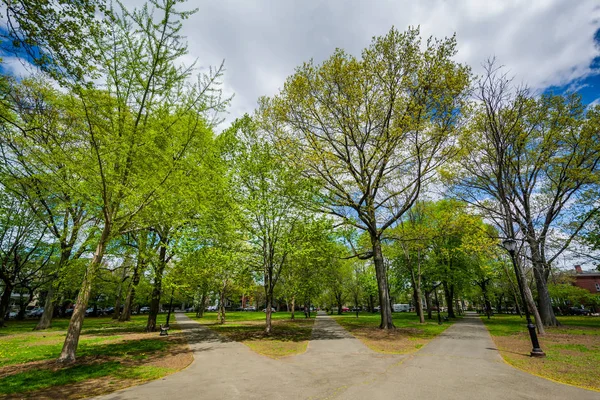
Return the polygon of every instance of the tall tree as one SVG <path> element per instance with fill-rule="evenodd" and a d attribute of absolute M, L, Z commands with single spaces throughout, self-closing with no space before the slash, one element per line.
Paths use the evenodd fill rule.
<path fill-rule="evenodd" d="M 266 299 L 266 326 L 265 331 L 268 335 L 272 330 L 271 318 L 271 308 L 273 304 L 273 294 L 282 272 L 289 265 L 289 257 L 301 232 L 297 228 L 303 221 L 305 217 L 300 207 L 305 201 L 306 187 L 297 172 L 284 163 L 256 121 L 247 116 L 236 121 L 230 129 L 229 135 L 233 135 L 231 154 L 235 192 L 233 196 L 240 210 L 239 215 L 247 241 L 253 250 L 256 270 L 260 272 Z"/>
<path fill-rule="evenodd" d="M 585 194 L 597 184 L 600 155 L 600 107 L 592 108 L 586 112 L 579 95 L 533 97 L 526 88 L 513 87 L 511 81 L 491 59 L 486 66 L 486 73 L 475 88 L 479 102 L 471 124 L 462 137 L 463 156 L 458 162 L 452 176 L 456 195 L 485 211 L 487 217 L 495 220 L 497 225 L 509 237 L 523 240 L 527 245 L 527 256 L 532 262 L 537 292 L 539 313 L 545 327 L 558 325 L 552 307 L 547 285 L 552 264 L 568 246 L 589 220 L 598 213 L 598 203 Z"/>
<path fill-rule="evenodd" d="M 456 39 L 430 40 L 423 46 L 417 28 L 402 33 L 392 28 L 387 35 L 375 38 L 358 59 L 338 49 L 324 64 L 305 63 L 289 78 L 280 94 L 265 102 L 270 109 L 280 143 L 286 150 L 296 169 L 321 184 L 316 208 L 339 218 L 345 222 L 369 233 L 378 285 L 381 310 L 381 328 L 394 328 L 386 272 L 380 237 L 414 204 L 426 183 L 452 152 L 452 136 L 460 120 L 469 80 L 469 68 L 451 60 L 456 52 Z"/>
<path fill-rule="evenodd" d="M 180 33 L 182 26 L 181 20 L 187 18 L 191 13 L 176 10 L 176 0 L 156 0 L 131 13 L 123 8 L 115 19 L 111 34 L 98 41 L 100 56 L 100 71 L 106 79 L 105 90 L 81 89 L 67 99 L 67 105 L 77 125 L 79 136 L 73 139 L 79 145 L 68 153 L 63 147 L 57 153 L 67 163 L 80 166 L 81 177 L 85 184 L 83 189 L 89 205 L 99 212 L 100 230 L 92 259 L 86 271 L 69 326 L 59 361 L 68 362 L 74 361 L 83 320 L 93 281 L 102 260 L 107 244 L 112 238 L 136 227 L 135 223 L 144 209 L 162 197 L 178 180 L 173 177 L 186 175 L 184 159 L 187 153 L 194 149 L 203 130 L 205 117 L 209 111 L 219 111 L 222 105 L 215 84 L 222 70 L 214 71 L 196 84 L 189 84 L 193 69 L 176 63 L 187 51 L 187 45 Z"/>
<path fill-rule="evenodd" d="M 57 272 L 63 271 L 73 261 L 82 256 L 94 234 L 95 219 L 86 209 L 85 204 L 76 192 L 78 181 L 77 172 L 66 163 L 57 162 L 55 150 L 52 146 L 53 142 L 73 134 L 70 124 L 65 123 L 65 110 L 61 108 L 60 94 L 46 82 L 35 79 L 19 81 L 10 80 L 4 98 L 12 113 L 0 114 L 2 140 L 0 144 L 0 172 L 5 188 L 31 209 L 34 215 L 48 227 L 48 234 L 56 241 L 60 252 L 56 267 Z M 45 329 L 50 326 L 54 307 L 54 293 L 59 280 L 54 278 L 49 285 L 43 315 L 35 329 Z"/>

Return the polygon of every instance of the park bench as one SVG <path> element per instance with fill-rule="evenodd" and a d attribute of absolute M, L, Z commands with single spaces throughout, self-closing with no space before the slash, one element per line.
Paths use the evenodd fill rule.
<path fill-rule="evenodd" d="M 164 325 L 164 327 L 161 323 L 160 328 L 160 336 L 168 336 L 168 330 L 170 329 L 169 325 Z"/>

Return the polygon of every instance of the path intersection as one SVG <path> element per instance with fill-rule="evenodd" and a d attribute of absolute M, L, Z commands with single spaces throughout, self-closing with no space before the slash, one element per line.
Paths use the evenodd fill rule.
<path fill-rule="evenodd" d="M 382 354 L 373 351 L 351 335 L 332 318 L 321 312 L 316 319 L 311 340 L 305 353 L 276 360 L 255 353 L 243 344 L 226 339 L 182 314 L 177 315 L 178 325 L 188 332 L 189 342 L 194 354 L 195 361 L 185 370 L 158 380 L 95 398 L 101 400 L 258 399 L 262 400 L 281 399 L 327 399 L 374 400 L 378 399 L 435 400 L 497 400 L 529 399 L 558 400 L 600 400 L 600 393 L 557 383 L 522 372 L 504 363 L 483 323 L 476 315 L 466 315 L 417 352 L 409 355 Z"/>

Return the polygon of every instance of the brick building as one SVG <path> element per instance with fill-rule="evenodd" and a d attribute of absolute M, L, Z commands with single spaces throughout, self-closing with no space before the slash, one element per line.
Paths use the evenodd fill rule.
<path fill-rule="evenodd" d="M 580 265 L 575 265 L 575 280 L 574 285 L 587 290 L 593 294 L 600 294 L 600 271 L 583 271 Z"/>

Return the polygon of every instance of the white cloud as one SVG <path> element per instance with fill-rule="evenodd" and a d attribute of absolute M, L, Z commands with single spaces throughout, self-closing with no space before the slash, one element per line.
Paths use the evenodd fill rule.
<path fill-rule="evenodd" d="M 264 0 L 260 1 L 228 0 L 215 1 L 204 0 L 187 3 L 189 7 L 199 7 L 199 12 L 185 22 L 184 33 L 188 36 L 190 53 L 205 65 L 217 65 L 222 59 L 226 60 L 227 72 L 225 76 L 227 87 L 236 93 L 232 106 L 230 118 L 252 111 L 259 96 L 275 94 L 297 65 L 312 58 L 321 62 L 338 46 L 356 55 L 369 44 L 372 36 L 385 34 L 392 25 L 403 31 L 410 25 L 420 25 L 423 37 L 434 36 L 438 37 L 449 36 L 456 32 L 459 45 L 458 59 L 471 65 L 475 73 L 481 72 L 481 63 L 490 56 L 495 56 L 521 81 L 536 89 L 565 84 L 591 74 L 590 63 L 600 52 L 593 40 L 594 34 L 600 27 L 600 6 L 595 1 L 531 0 L 408 1 L 380 0 L 367 1 L 355 0 L 334 2 L 325 0 L 293 1 Z"/>
<path fill-rule="evenodd" d="M 597 98 L 591 102 L 590 102 L 586 108 L 590 108 L 595 106 L 600 105 L 600 97 L 598 98 Z"/>
<path fill-rule="evenodd" d="M 187 60 L 198 58 L 200 67 L 217 66 L 224 58 L 226 62 L 225 89 L 227 94 L 235 93 L 228 120 L 253 110 L 260 95 L 273 95 L 282 86 L 286 77 L 293 73 L 295 67 L 312 58 L 319 62 L 328 57 L 337 46 L 357 55 L 369 44 L 372 36 L 385 34 L 392 25 L 403 31 L 410 25 L 420 25 L 423 37 L 434 36 L 438 37 L 449 36 L 456 32 L 459 46 L 457 59 L 472 66 L 475 73 L 481 73 L 481 63 L 490 56 L 495 56 L 521 81 L 538 90 L 550 86 L 567 84 L 591 74 L 590 63 L 600 52 L 594 41 L 594 34 L 600 27 L 600 4 L 594 0 L 420 0 L 354 0 L 340 1 L 318 0 L 191 0 L 177 7 L 184 9 L 198 7 L 199 11 L 184 23 L 184 33 L 188 38 L 190 54 Z M 144 4 L 142 0 L 124 0 L 127 6 Z"/>
<path fill-rule="evenodd" d="M 36 73 L 36 67 L 23 58 L 12 56 L 7 56 L 2 56 L 2 68 L 9 74 L 16 77 L 21 78 L 30 76 Z"/>

